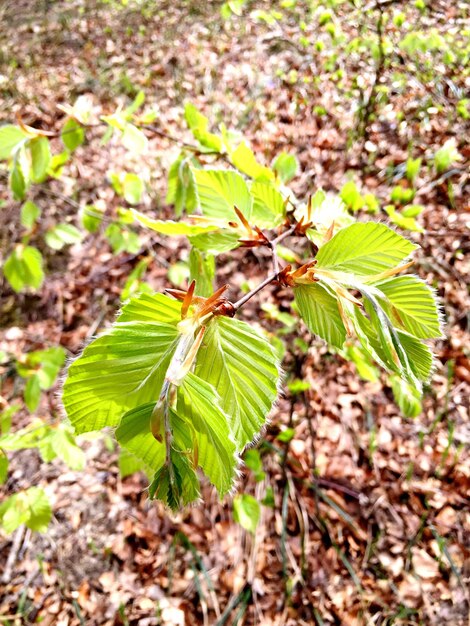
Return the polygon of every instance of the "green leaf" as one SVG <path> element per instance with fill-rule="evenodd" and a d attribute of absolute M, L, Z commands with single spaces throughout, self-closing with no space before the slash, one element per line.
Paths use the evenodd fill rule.
<path fill-rule="evenodd" d="M 429 338 L 438 338 L 442 336 L 439 314 L 432 290 L 420 279 L 411 275 L 405 275 L 388 279 L 374 285 L 378 289 L 386 296 L 384 307 L 395 325 L 402 328 L 416 337 L 424 339 Z"/>
<path fill-rule="evenodd" d="M 27 139 L 27 135 L 18 127 L 13 125 L 5 125 L 0 127 L 0 160 L 4 160 L 8 159 L 13 151 L 18 147 Z"/>
<path fill-rule="evenodd" d="M 166 203 L 174 205 L 176 215 L 180 216 L 183 211 L 191 212 L 197 208 L 197 202 L 194 178 L 189 162 L 196 168 L 195 160 L 188 157 L 182 152 L 175 161 L 171 165 L 168 176 L 168 189 L 166 199 Z"/>
<path fill-rule="evenodd" d="M 212 232 L 210 232 L 190 237 L 190 243 L 196 248 L 204 252 L 216 255 L 227 252 L 237 248 L 240 244 L 239 242 L 240 234 L 234 231 L 227 229 L 223 229 Z"/>
<path fill-rule="evenodd" d="M 32 487 L 7 498 L 0 506 L 0 521 L 2 526 L 7 533 L 11 533 L 22 524 L 26 524 L 26 526 L 32 530 L 40 532 L 45 532 L 52 516 L 52 512 L 49 501 L 45 493 L 41 488 L 36 487 Z"/>
<path fill-rule="evenodd" d="M 148 143 L 147 137 L 142 131 L 132 124 L 127 123 L 124 128 L 122 135 L 122 142 L 125 147 L 130 151 L 137 155 L 139 155 L 143 153 L 147 147 Z"/>
<path fill-rule="evenodd" d="M 363 350 L 357 346 L 353 345 L 348 345 L 345 350 L 345 356 L 353 362 L 356 367 L 357 372 L 362 379 L 372 382 L 377 382 L 379 379 L 378 369 L 373 365 L 369 355 Z"/>
<path fill-rule="evenodd" d="M 112 248 L 114 254 L 119 254 L 123 252 L 128 252 L 132 254 L 137 254 L 140 249 L 140 243 L 138 235 L 134 231 L 127 228 L 127 227 L 115 222 L 110 224 L 105 230 L 105 234 Z"/>
<path fill-rule="evenodd" d="M 296 176 L 299 166 L 298 161 L 296 157 L 285 152 L 283 152 L 278 155 L 273 163 L 273 168 L 283 183 L 286 184 Z"/>
<path fill-rule="evenodd" d="M 394 375 L 389 377 L 389 383 L 393 392 L 394 398 L 402 413 L 405 417 L 414 418 L 418 416 L 422 411 L 422 406 L 421 399 L 422 395 L 420 391 L 396 375 Z"/>
<path fill-rule="evenodd" d="M 31 180 L 36 183 L 42 182 L 46 177 L 51 159 L 50 143 L 46 137 L 40 137 L 29 140 L 29 148 L 31 156 Z"/>
<path fill-rule="evenodd" d="M 250 192 L 253 198 L 253 206 L 252 219 L 255 224 L 260 227 L 274 228 L 283 222 L 286 212 L 284 199 L 279 191 L 272 184 L 268 183 L 256 181 L 251 185 Z"/>
<path fill-rule="evenodd" d="M 410 157 L 408 157 L 406 164 L 406 176 L 410 183 L 414 184 L 415 181 L 420 171 L 422 160 L 423 159 L 419 158 L 414 159 Z"/>
<path fill-rule="evenodd" d="M 103 213 L 105 212 L 96 206 L 92 205 L 85 205 L 80 211 L 79 215 L 82 226 L 90 233 L 96 233 L 101 225 L 103 218 Z"/>
<path fill-rule="evenodd" d="M 160 294 L 154 295 L 142 294 L 125 305 L 114 326 L 84 349 L 83 353 L 69 368 L 63 394 L 64 407 L 71 422 L 78 433 L 101 429 L 106 426 L 117 426 L 126 411 L 155 400 L 159 393 L 178 338 L 177 324 L 180 320 L 181 305 L 170 298 Z"/>
<path fill-rule="evenodd" d="M 35 412 L 39 404 L 41 392 L 41 390 L 38 377 L 35 375 L 28 379 L 25 387 L 24 394 L 24 399 L 27 407 L 31 412 Z"/>
<path fill-rule="evenodd" d="M 127 450 L 123 448 L 120 452 L 118 459 L 118 465 L 120 477 L 124 478 L 137 472 L 141 471 L 145 472 L 147 468 L 143 462 L 134 455 Z"/>
<path fill-rule="evenodd" d="M 252 208 L 252 200 L 246 183 L 242 176 L 235 171 L 227 170 L 212 170 L 192 169 L 196 185 L 196 190 L 198 205 L 204 215 L 215 218 L 224 219 L 228 221 L 238 221 L 234 209 L 235 205 L 244 215 L 248 222 L 251 218 Z"/>
<path fill-rule="evenodd" d="M 192 246 L 189 257 L 189 272 L 190 270 L 189 282 L 196 280 L 195 294 L 204 297 L 208 297 L 214 292 L 213 283 L 215 275 L 215 259 L 213 255 L 209 253 L 205 253 Z"/>
<path fill-rule="evenodd" d="M 47 390 L 52 387 L 56 379 L 65 360 L 65 350 L 60 346 L 56 346 L 45 350 L 29 352 L 25 358 L 18 362 L 16 367 L 19 375 L 25 378 L 32 376 L 36 376 L 39 381 L 41 389 Z"/>
<path fill-rule="evenodd" d="M 63 427 L 59 427 L 53 434 L 51 438 L 51 446 L 56 456 L 60 458 L 71 470 L 82 470 L 85 466 L 85 455 L 82 449 L 78 446 L 72 433 L 67 429 Z"/>
<path fill-rule="evenodd" d="M 130 204 L 136 205 L 140 203 L 144 190 L 144 186 L 143 182 L 139 176 L 133 173 L 126 173 L 123 179 L 122 183 L 123 191 L 123 195 L 126 201 Z"/>
<path fill-rule="evenodd" d="M 123 416 L 120 424 L 115 432 L 116 438 L 120 445 L 134 455 L 148 467 L 155 471 L 159 470 L 163 465 L 165 458 L 165 444 L 157 441 L 150 431 L 150 419 L 155 405 L 155 401 L 138 406 L 129 411 Z M 159 389 L 155 389 L 154 397 L 158 397 Z"/>
<path fill-rule="evenodd" d="M 258 180 L 270 181 L 274 179 L 274 174 L 270 169 L 258 163 L 252 150 L 248 146 L 246 142 L 242 142 L 231 154 L 230 157 L 233 164 L 237 169 L 251 178 Z"/>
<path fill-rule="evenodd" d="M 393 268 L 406 259 L 418 246 L 403 237 L 385 225 L 373 222 L 355 223 L 341 230 L 328 242 L 321 247 L 316 257 L 318 263 L 317 268 L 328 269 L 340 272 L 345 272 L 365 276 L 379 274 L 388 269 Z"/>
<path fill-rule="evenodd" d="M 233 510 L 234 520 L 241 525 L 244 529 L 253 534 L 255 534 L 260 519 L 261 509 L 259 502 L 252 496 L 248 494 L 237 494 L 233 501 Z"/>
<path fill-rule="evenodd" d="M 207 130 L 209 123 L 208 118 L 198 111 L 198 110 L 192 103 L 188 102 L 185 104 L 184 113 L 185 119 L 190 129 L 193 130 L 197 129 L 200 130 Z"/>
<path fill-rule="evenodd" d="M 244 454 L 244 462 L 247 467 L 253 472 L 254 476 L 256 482 L 260 482 L 264 479 L 266 475 L 263 469 L 263 465 L 262 461 L 261 456 L 258 449 L 251 448 L 246 450 Z"/>
<path fill-rule="evenodd" d="M 178 391 L 177 412 L 180 416 L 190 423 L 195 432 L 197 447 L 198 464 L 212 483 L 216 487 L 220 494 L 225 494 L 232 488 L 237 464 L 235 444 L 231 438 L 229 419 L 224 413 L 221 407 L 221 400 L 213 386 L 201 378 L 189 372 Z"/>
<path fill-rule="evenodd" d="M 72 245 L 81 242 L 83 236 L 81 232 L 74 226 L 71 224 L 63 223 L 55 225 L 55 226 L 45 234 L 45 241 L 49 247 L 55 250 L 60 250 L 67 245 Z"/>
<path fill-rule="evenodd" d="M 384 207 L 385 211 L 389 217 L 390 221 L 395 225 L 402 229 L 407 230 L 411 232 L 424 232 L 423 228 L 417 221 L 414 216 L 407 216 L 405 213 L 406 209 L 402 211 L 397 211 L 393 205 L 389 205 Z"/>
<path fill-rule="evenodd" d="M 144 275 L 152 258 L 146 257 L 141 259 L 128 276 L 120 296 L 122 301 L 124 301 L 133 296 L 136 296 L 140 293 L 153 293 L 153 291 L 148 284 L 141 281 Z"/>
<path fill-rule="evenodd" d="M 33 227 L 41 213 L 40 209 L 37 205 L 30 201 L 26 201 L 21 208 L 20 219 L 21 223 L 25 228 L 30 229 Z"/>
<path fill-rule="evenodd" d="M 205 225 L 194 223 L 190 223 L 182 221 L 162 220 L 153 219 L 140 212 L 135 209 L 132 209 L 132 214 L 139 223 L 156 232 L 171 236 L 185 236 L 190 237 L 205 233 L 212 232 L 217 230 L 221 227 L 217 224 L 211 225 Z"/>
<path fill-rule="evenodd" d="M 3 269 L 4 274 L 14 291 L 19 292 L 26 287 L 37 289 L 41 286 L 44 279 L 44 273 L 42 267 L 42 254 L 35 248 L 18 244 L 9 257 L 5 261 Z"/>
<path fill-rule="evenodd" d="M 340 196 L 345 204 L 351 211 L 355 212 L 361 209 L 364 204 L 364 200 L 359 191 L 356 185 L 353 181 L 349 181 L 345 183 L 340 192 Z"/>
<path fill-rule="evenodd" d="M 338 348 L 342 347 L 346 338 L 346 330 L 339 311 L 337 298 L 329 293 L 320 283 L 313 283 L 308 285 L 300 284 L 294 288 L 295 301 L 298 307 L 300 315 L 311 332 L 317 335 L 329 343 L 329 344 Z"/>
<path fill-rule="evenodd" d="M 429 347 L 418 339 L 402 331 L 397 331 L 398 338 L 407 356 L 411 368 L 417 378 L 421 381 L 425 382 L 429 380 L 433 369 L 433 356 Z"/>
<path fill-rule="evenodd" d="M 209 132 L 208 129 L 209 119 L 199 112 L 194 105 L 190 103 L 186 103 L 185 108 L 185 118 L 196 140 L 203 146 L 212 151 L 221 152 L 223 151 L 223 143 L 221 137 Z"/>
<path fill-rule="evenodd" d="M 0 448 L 0 484 L 4 484 L 6 480 L 8 475 L 8 468 L 9 464 L 8 462 L 8 458 L 5 453 Z"/>
<path fill-rule="evenodd" d="M 48 171 L 48 175 L 56 179 L 60 178 L 63 172 L 64 166 L 68 161 L 70 157 L 70 153 L 66 150 L 61 153 L 52 156 Z"/>
<path fill-rule="evenodd" d="M 72 118 L 68 118 L 63 127 L 61 133 L 61 138 L 64 145 L 66 149 L 70 152 L 75 151 L 79 146 L 83 144 L 85 137 L 85 132 L 83 128 L 76 120 Z"/>
<path fill-rule="evenodd" d="M 27 181 L 22 169 L 19 158 L 15 157 L 12 167 L 10 171 L 9 182 L 10 189 L 11 189 L 15 200 L 23 200 L 25 196 L 27 187 L 28 187 Z"/>
<path fill-rule="evenodd" d="M 217 315 L 207 327 L 202 344 L 198 352 L 195 370 L 196 375 L 213 385 L 221 399 L 221 407 L 229 418 L 231 430 L 237 445 L 237 450 L 242 450 L 246 444 L 250 443 L 263 426 L 277 396 L 277 386 L 279 378 L 278 365 L 274 350 L 266 338 L 245 322 Z"/>
<path fill-rule="evenodd" d="M 182 454 L 175 450 L 171 450 L 171 466 L 166 465 L 156 472 L 153 480 L 149 488 L 149 495 L 151 499 L 158 499 L 174 511 L 179 510 L 182 506 L 192 503 L 199 498 L 200 494 L 199 489 L 199 483 L 195 471 L 190 465 L 189 460 Z"/>

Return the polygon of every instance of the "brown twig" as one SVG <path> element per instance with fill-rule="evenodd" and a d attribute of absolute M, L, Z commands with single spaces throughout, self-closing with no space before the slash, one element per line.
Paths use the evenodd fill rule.
<path fill-rule="evenodd" d="M 274 239 L 269 241 L 269 246 L 273 254 L 273 259 L 274 271 L 270 274 L 259 284 L 244 296 L 233 304 L 233 309 L 236 311 L 260 291 L 278 278 L 279 272 L 279 268 L 277 256 L 275 252 L 275 246 L 295 232 L 297 225 L 292 225 L 289 229 Z"/>

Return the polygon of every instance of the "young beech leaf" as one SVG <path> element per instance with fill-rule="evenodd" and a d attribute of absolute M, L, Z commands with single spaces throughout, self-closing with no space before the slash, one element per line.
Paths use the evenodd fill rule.
<path fill-rule="evenodd" d="M 310 331 L 323 339 L 333 346 L 340 348 L 342 347 L 346 338 L 346 330 L 339 311 L 337 297 L 333 295 L 320 283 L 312 283 L 308 285 L 302 284 L 295 286 L 294 290 L 295 300 L 302 318 Z"/>
<path fill-rule="evenodd" d="M 121 446 L 133 454 L 149 468 L 156 472 L 163 466 L 165 459 L 165 443 L 157 441 L 152 434 L 150 428 L 150 419 L 155 405 L 155 401 L 138 406 L 124 414 L 119 427 L 115 430 L 116 439 Z M 171 422 L 173 435 L 176 446 L 183 450 L 191 448 L 192 442 L 188 427 L 180 417 L 173 412 L 171 416 Z"/>
<path fill-rule="evenodd" d="M 230 430 L 230 420 L 221 407 L 221 401 L 217 392 L 212 385 L 192 373 L 188 373 L 178 391 L 178 397 L 176 410 L 179 416 L 191 424 L 195 432 L 197 447 L 198 464 L 222 496 L 229 491 L 233 485 L 237 463 L 235 455 L 236 449 Z"/>
<path fill-rule="evenodd" d="M 273 228 L 282 223 L 285 218 L 286 209 L 284 199 L 280 192 L 276 189 L 274 185 L 268 182 L 254 181 L 250 188 L 250 192 L 253 198 L 253 210 L 252 217 L 253 223 L 260 227 Z"/>
<path fill-rule="evenodd" d="M 134 209 L 132 209 L 132 214 L 138 222 L 156 232 L 167 235 L 174 236 L 188 236 L 188 237 L 219 230 L 221 225 L 215 222 L 214 224 L 201 222 L 200 224 L 180 221 L 164 220 L 159 220 L 153 219 Z"/>
<path fill-rule="evenodd" d="M 119 472 L 121 479 L 140 471 L 148 473 L 148 469 L 144 463 L 126 449 L 122 449 L 119 454 L 118 461 Z"/>
<path fill-rule="evenodd" d="M 195 181 L 198 205 L 204 215 L 211 217 L 225 219 L 229 221 L 238 221 L 234 209 L 235 205 L 243 214 L 249 222 L 252 214 L 252 200 L 246 182 L 240 174 L 231 170 L 212 170 L 192 169 Z"/>
<path fill-rule="evenodd" d="M 251 178 L 258 180 L 265 180 L 269 181 L 274 179 L 274 173 L 267 167 L 260 165 L 256 159 L 255 155 L 245 142 L 242 142 L 230 155 L 231 161 L 236 168 Z"/>
<path fill-rule="evenodd" d="M 41 253 L 35 247 L 18 244 L 5 262 L 3 269 L 4 274 L 14 291 L 19 292 L 26 287 L 30 287 L 37 290 L 41 285 L 44 279 L 44 273 L 42 268 L 43 260 Z"/>
<path fill-rule="evenodd" d="M 429 338 L 438 338 L 442 336 L 439 315 L 434 295 L 430 287 L 422 280 L 412 275 L 405 275 L 391 278 L 373 285 L 384 294 L 383 305 L 396 326 L 400 327 L 416 337 L 424 339 Z"/>
<path fill-rule="evenodd" d="M 299 167 L 298 161 L 296 157 L 285 152 L 282 152 L 277 156 L 272 165 L 273 169 L 278 175 L 283 183 L 287 183 L 294 178 L 296 174 Z"/>
<path fill-rule="evenodd" d="M 248 494 L 239 494 L 234 498 L 233 507 L 234 519 L 246 530 L 253 534 L 255 534 L 257 526 L 259 522 L 261 514 L 261 508 L 259 502 L 252 496 Z"/>
<path fill-rule="evenodd" d="M 373 222 L 356 223 L 342 229 L 329 241 L 321 247 L 316 257 L 318 263 L 317 268 L 327 269 L 364 276 L 378 274 L 388 269 L 393 268 L 406 259 L 417 246 L 385 225 Z"/>
<path fill-rule="evenodd" d="M 278 362 L 273 347 L 265 337 L 245 322 L 231 318 L 217 316 L 211 321 L 206 330 L 203 341 L 197 356 L 195 374 L 215 387 L 220 397 L 221 406 L 230 421 L 230 427 L 239 452 L 259 433 L 276 398 L 279 378 Z"/>
<path fill-rule="evenodd" d="M 100 337 L 87 346 L 80 357 L 70 365 L 63 393 L 64 408 L 77 433 L 101 429 L 106 426 L 117 426 L 124 412 L 148 402 L 155 401 L 161 388 L 165 374 L 175 348 L 178 335 L 177 325 L 180 320 L 181 304 L 161 294 L 154 295 L 142 294 L 125 305 L 115 324 Z"/>
<path fill-rule="evenodd" d="M 200 296 L 207 297 L 213 293 L 213 282 L 215 275 L 215 258 L 212 254 L 204 252 L 192 246 L 189 257 L 189 269 L 190 271 L 189 282 L 196 280 L 195 294 Z"/>
<path fill-rule="evenodd" d="M 24 142 L 26 141 L 27 135 L 20 129 L 22 128 L 12 125 L 5 125 L 0 127 L 0 160 L 4 160 L 9 158 L 11 153 Z"/>

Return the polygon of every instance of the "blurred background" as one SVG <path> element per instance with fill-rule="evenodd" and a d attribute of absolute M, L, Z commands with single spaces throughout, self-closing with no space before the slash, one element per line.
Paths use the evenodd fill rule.
<path fill-rule="evenodd" d="M 30 188 L 25 201 L 9 187 L 6 155 L 0 163 L 0 251 L 3 267 L 17 245 L 32 245 L 41 257 L 13 275 L 6 269 L 0 281 L 0 624 L 88 625 L 283 624 L 351 625 L 468 624 L 470 567 L 469 450 L 469 232 L 470 8 L 466 0 L 349 0 L 209 1 L 119 0 L 2 0 L 0 10 L 0 124 L 23 123 L 51 133 L 54 173 Z M 421 403 L 409 408 L 392 382 L 354 353 L 346 361 L 305 330 L 291 314 L 283 289 L 274 290 L 263 304 L 254 298 L 244 312 L 248 320 L 261 322 L 285 351 L 286 389 L 258 446 L 248 451 L 235 498 L 220 500 L 209 485 L 204 486 L 204 504 L 173 516 L 146 496 L 147 479 L 118 451 L 111 433 L 75 436 L 61 418 L 60 377 L 65 360 L 76 356 L 85 342 L 112 322 L 121 302 L 144 287 L 157 291 L 187 285 L 189 248 L 183 242 L 144 233 L 126 220 L 129 206 L 169 219 L 175 214 L 167 194 L 167 176 L 183 142 L 194 141 L 183 118 L 185 102 L 194 104 L 215 129 L 222 125 L 246 138 L 261 163 L 268 164 L 283 150 L 297 158 L 298 171 L 290 186 L 299 197 L 323 190 L 338 194 L 351 212 L 390 224 L 420 245 L 415 271 L 436 289 L 442 303 L 447 335 L 436 343 L 435 373 Z M 152 128 L 144 154 L 136 155 L 114 138 L 104 141 L 99 119 L 144 98 Z M 218 257 L 217 283 L 246 291 L 263 277 L 257 256 L 238 252 Z M 86 109 L 90 127 L 69 158 L 62 159 L 60 134 L 67 106 Z M 248 510 L 248 495 L 260 502 L 259 519 L 234 517 L 234 508 Z"/>

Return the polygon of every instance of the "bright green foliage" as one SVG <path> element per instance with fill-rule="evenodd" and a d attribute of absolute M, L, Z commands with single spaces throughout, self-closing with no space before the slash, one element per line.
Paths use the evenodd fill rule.
<path fill-rule="evenodd" d="M 331 240 L 321 247 L 316 257 L 319 268 L 365 276 L 377 274 L 394 267 L 408 257 L 417 246 L 401 236 L 383 224 L 369 222 L 353 224 L 339 231 Z"/>
<path fill-rule="evenodd" d="M 345 342 L 346 336 L 346 330 L 339 311 L 337 298 L 329 292 L 327 288 L 320 283 L 313 283 L 309 285 L 298 285 L 294 291 L 296 303 L 298 307 L 299 313 L 310 331 L 314 333 L 326 341 L 334 347 L 341 348 Z"/>
<path fill-rule="evenodd" d="M 61 250 L 64 246 L 79 243 L 82 239 L 82 234 L 73 224 L 61 223 L 56 225 L 45 234 L 45 241 L 49 247 L 55 250 Z"/>
<path fill-rule="evenodd" d="M 197 359 L 195 372 L 201 378 L 212 384 L 220 395 L 222 407 L 231 421 L 231 429 L 239 450 L 252 441 L 265 422 L 266 417 L 277 395 L 278 368 L 273 347 L 262 335 L 244 321 L 220 316 L 215 317 L 205 334 Z"/>
<path fill-rule="evenodd" d="M 266 475 L 263 469 L 263 463 L 259 451 L 255 448 L 251 448 L 247 450 L 246 449 L 243 459 L 246 466 L 253 472 L 256 482 L 260 482 L 264 479 Z"/>
<path fill-rule="evenodd" d="M 30 411 L 35 411 L 39 403 L 41 390 L 46 390 L 52 387 L 65 361 L 65 352 L 63 348 L 59 346 L 44 350 L 31 352 L 25 355 L 17 362 L 16 366 L 18 374 L 27 380 L 24 394 L 26 403 Z"/>
<path fill-rule="evenodd" d="M 3 484 L 6 480 L 8 473 L 8 458 L 3 450 L 0 450 L 0 484 Z"/>
<path fill-rule="evenodd" d="M 189 278 L 189 283 L 196 279 L 196 295 L 207 297 L 213 293 L 213 283 L 215 275 L 215 257 L 211 254 L 206 253 L 192 246 L 189 257 L 189 269 L 190 273 Z"/>
<path fill-rule="evenodd" d="M 193 173 L 196 185 L 196 191 L 198 206 L 204 215 L 211 218 L 215 218 L 224 219 L 228 221 L 235 221 L 237 218 L 234 208 L 235 205 L 243 214 L 247 220 L 251 220 L 252 208 L 252 199 L 249 193 L 248 187 L 243 177 L 238 173 L 234 171 L 220 170 L 193 170 Z"/>
<path fill-rule="evenodd" d="M 45 137 L 37 137 L 29 141 L 29 148 L 31 156 L 31 180 L 35 183 L 40 183 L 45 179 L 51 159 L 51 154 L 49 140 Z"/>
<path fill-rule="evenodd" d="M 420 414 L 422 410 L 421 395 L 420 391 L 406 381 L 396 375 L 392 375 L 389 380 L 395 400 L 404 416 L 412 418 L 416 417 Z"/>
<path fill-rule="evenodd" d="M 27 136 L 18 126 L 11 125 L 0 126 L 0 160 L 8 159 L 12 153 L 16 149 L 26 140 Z"/>
<path fill-rule="evenodd" d="M 44 278 L 42 254 L 37 249 L 31 246 L 26 246 L 18 244 L 4 263 L 3 270 L 4 274 L 14 291 L 19 292 L 28 286 L 34 289 L 38 289 L 42 284 Z"/>
<path fill-rule="evenodd" d="M 83 207 L 80 212 L 80 220 L 82 225 L 87 231 L 91 233 L 95 233 L 98 231 L 103 219 L 103 210 L 93 205 L 89 205 Z"/>
<path fill-rule="evenodd" d="M 192 103 L 187 103 L 185 106 L 185 118 L 194 137 L 199 143 L 209 151 L 222 152 L 223 150 L 222 138 L 208 131 L 209 122 L 208 118 L 201 114 Z"/>
<path fill-rule="evenodd" d="M 259 164 L 252 150 L 248 146 L 245 142 L 241 142 L 238 146 L 231 154 L 231 160 L 236 169 L 253 179 L 267 181 L 274 179 L 273 171 L 268 168 Z"/>
<path fill-rule="evenodd" d="M 443 173 L 451 167 L 454 163 L 458 161 L 462 158 L 460 154 L 456 148 L 454 141 L 449 140 L 435 153 L 434 158 L 434 162 L 436 170 L 439 174 Z"/>
<path fill-rule="evenodd" d="M 286 184 L 296 176 L 299 166 L 297 159 L 294 155 L 289 154 L 284 151 L 277 156 L 272 165 L 273 169 L 277 174 L 283 183 Z"/>
<path fill-rule="evenodd" d="M 25 449 L 37 448 L 42 458 L 45 462 L 49 462 L 57 457 L 64 461 L 66 465 L 72 469 L 77 470 L 83 469 L 85 462 L 85 457 L 83 452 L 76 442 L 70 426 L 64 423 L 56 425 L 50 425 L 44 422 L 40 419 L 36 418 L 29 423 L 27 427 L 14 432 L 6 433 L 0 437 L 0 448 L 6 451 L 15 451 Z"/>
<path fill-rule="evenodd" d="M 405 383 L 420 390 L 422 381 L 428 380 L 432 367 L 432 356 L 430 350 L 421 340 L 441 336 L 439 313 L 431 290 L 420 280 L 413 276 L 395 276 L 402 264 L 416 246 L 382 224 L 367 223 L 353 225 L 341 230 L 328 242 L 321 247 L 316 257 L 318 263 L 303 277 L 298 277 L 294 291 L 299 312 L 310 330 L 338 348 L 342 347 L 346 336 L 357 337 L 365 354 L 390 372 L 398 374 Z M 362 299 L 358 299 L 350 293 L 351 288 L 359 291 Z"/>
<path fill-rule="evenodd" d="M 41 214 L 40 208 L 34 203 L 30 201 L 27 201 L 22 205 L 21 210 L 20 219 L 21 225 L 28 229 L 32 228 Z"/>
<path fill-rule="evenodd" d="M 75 151 L 78 147 L 84 143 L 85 135 L 84 129 L 81 126 L 75 119 L 69 118 L 65 123 L 62 129 L 61 137 L 64 145 L 66 149 L 70 152 Z"/>
<path fill-rule="evenodd" d="M 271 228 L 280 224 L 284 221 L 286 212 L 285 203 L 283 196 L 275 186 L 268 182 L 260 182 L 256 181 L 251 185 L 250 192 L 253 198 L 253 209 L 252 220 L 257 226 Z"/>
<path fill-rule="evenodd" d="M 364 203 L 364 199 L 360 193 L 356 185 L 353 181 L 348 181 L 350 182 L 345 183 L 340 192 L 340 196 L 344 203 L 350 210 L 354 212 L 359 211 L 363 207 Z"/>
<path fill-rule="evenodd" d="M 126 411 L 156 400 L 175 347 L 178 334 L 176 326 L 180 318 L 180 305 L 164 295 L 151 296 L 144 294 L 125 305 L 121 314 L 112 328 L 85 348 L 83 355 L 69 367 L 67 380 L 64 387 L 64 405 L 70 420 L 78 433 L 101 429 L 106 426 L 118 426 L 123 415 Z"/>
<path fill-rule="evenodd" d="M 7 533 L 11 533 L 23 523 L 32 530 L 39 532 L 45 532 L 52 516 L 51 506 L 45 493 L 41 488 L 36 487 L 32 487 L 24 491 L 15 494 L 3 501 L 0 505 L 0 525 Z"/>
<path fill-rule="evenodd" d="M 442 336 L 439 317 L 436 311 L 435 299 L 431 289 L 420 279 L 411 275 L 390 278 L 375 285 L 384 295 L 384 309 L 392 320 L 414 336 L 422 339 L 431 338 L 438 338 Z"/>
<path fill-rule="evenodd" d="M 144 184 L 141 178 L 136 173 L 123 173 L 119 174 L 113 173 L 110 176 L 111 182 L 116 193 L 124 198 L 129 204 L 136 205 L 140 203 L 144 190 Z"/>
<path fill-rule="evenodd" d="M 261 515 L 261 508 L 259 502 L 252 496 L 248 494 L 238 494 L 233 501 L 233 508 L 234 518 L 244 529 L 253 534 L 255 534 Z"/>
<path fill-rule="evenodd" d="M 82 356 L 70 366 L 63 397 L 68 417 L 78 433 L 117 425 L 116 437 L 120 445 L 155 472 L 158 480 L 153 482 L 150 491 L 174 508 L 200 497 L 194 472 L 199 466 L 222 495 L 232 488 L 237 466 L 236 454 L 259 432 L 276 397 L 278 376 L 277 360 L 270 342 L 244 322 L 218 315 L 212 316 L 204 323 L 205 332 L 202 343 L 193 357 L 195 373 L 187 372 L 184 364 L 200 326 L 197 316 L 181 321 L 181 305 L 166 296 L 144 294 L 129 302 L 112 328 L 85 349 Z M 167 449 L 166 434 L 171 431 L 171 449 Z"/>

